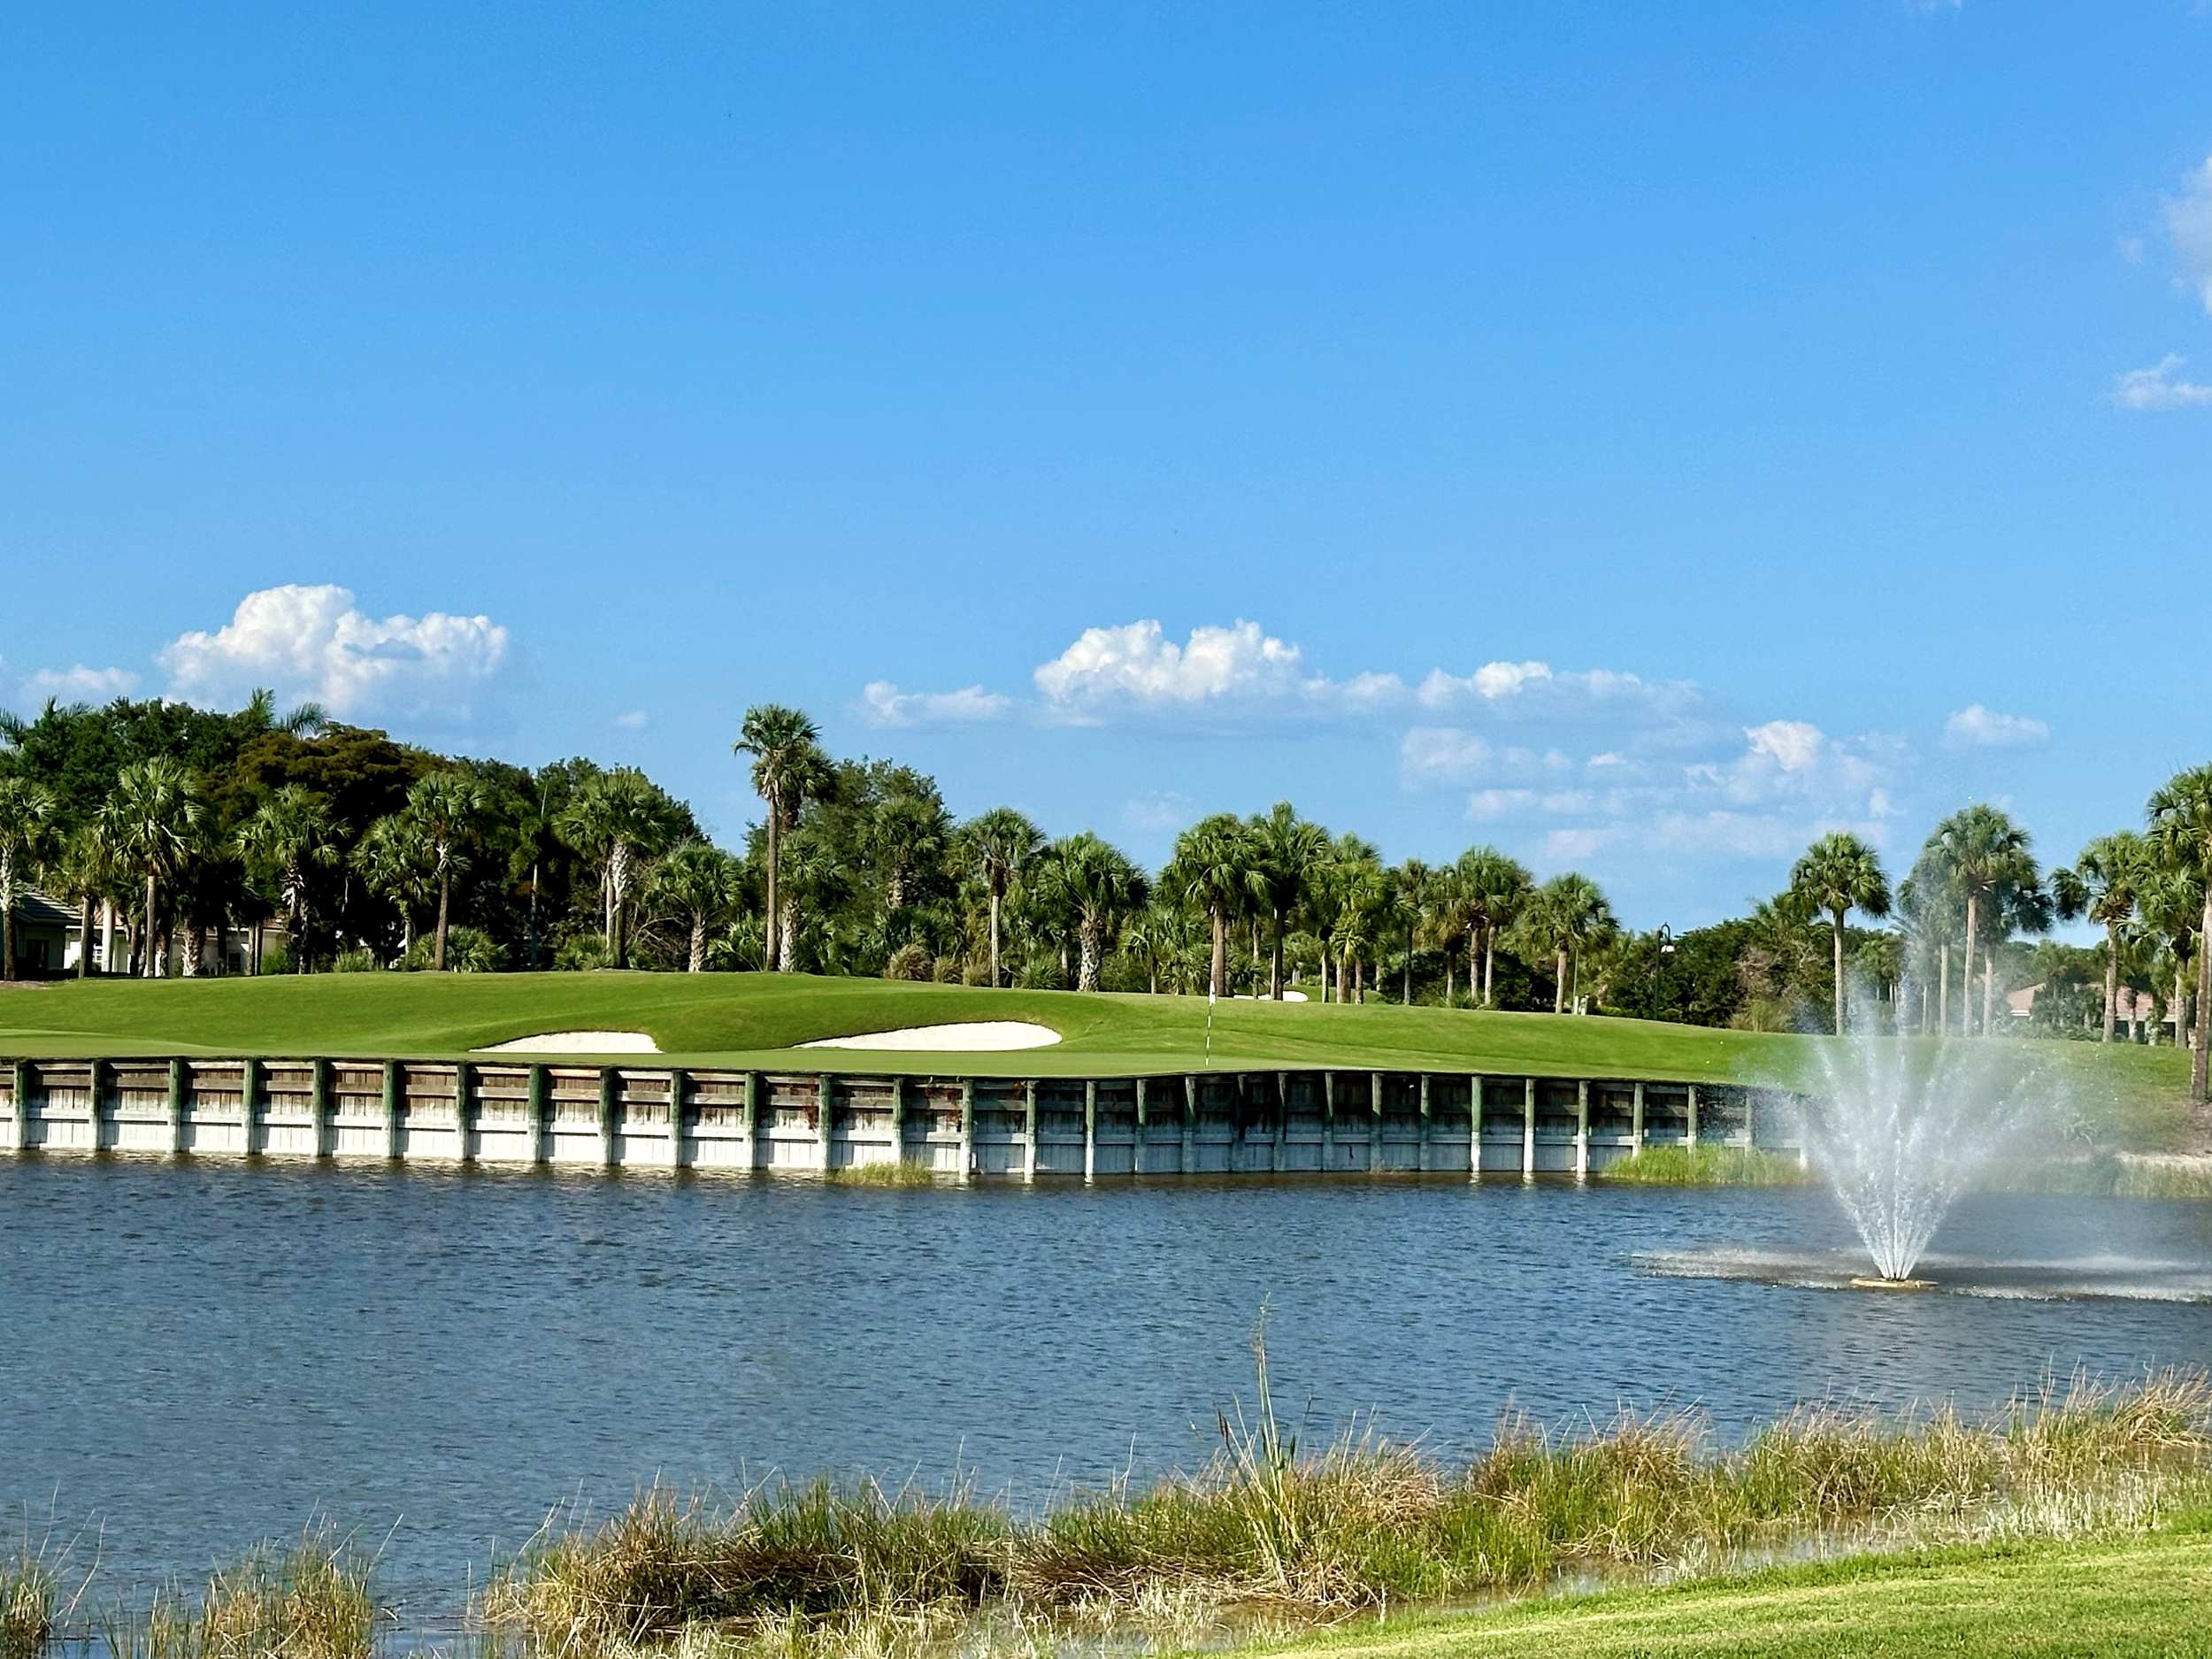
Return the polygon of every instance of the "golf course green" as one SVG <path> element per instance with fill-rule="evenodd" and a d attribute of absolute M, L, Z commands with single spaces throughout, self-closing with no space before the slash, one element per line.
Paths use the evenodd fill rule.
<path fill-rule="evenodd" d="M 647 1034 L 667 1063 L 685 1066 L 987 1077 L 1165 1075 L 1197 1070 L 1344 1069 L 1662 1079 L 1817 1089 L 1821 1039 L 1615 1018 L 1417 1007 L 1224 1001 L 1210 1010 L 1204 998 L 1014 990 L 801 975 L 597 972 L 484 975 L 378 973 L 138 981 L 63 981 L 0 994 L 0 1057 L 73 1058 L 176 1056 L 454 1058 L 504 1041 L 562 1032 L 618 1031 Z M 2040 1041 L 2027 1056 L 2086 1118 L 2116 1120 L 2126 1146 L 2158 1150 L 2185 1128 L 2185 1056 L 2172 1049 Z M 1061 1034 L 1056 1045 L 1010 1052 L 795 1050 L 807 1041 L 934 1025 L 980 1021 L 1033 1021 Z"/>

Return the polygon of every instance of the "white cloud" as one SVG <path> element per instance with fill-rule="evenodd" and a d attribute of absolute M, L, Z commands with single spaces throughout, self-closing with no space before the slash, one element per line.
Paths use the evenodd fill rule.
<path fill-rule="evenodd" d="M 373 618 L 359 610 L 350 589 L 329 584 L 281 586 L 251 593 L 240 602 L 230 622 L 215 631 L 184 633 L 158 653 L 173 695 L 196 703 L 234 703 L 256 687 L 272 687 L 285 700 L 311 697 L 341 718 L 406 715 L 465 724 L 475 716 L 472 697 L 488 687 L 507 658 L 508 631 L 485 616 L 462 617 L 436 612 Z"/>
<path fill-rule="evenodd" d="M 1478 734 L 1455 727 L 1417 726 L 1407 730 L 1400 743 L 1401 778 L 1409 785 L 1464 779 L 1490 766 L 1494 759 L 1493 745 Z"/>
<path fill-rule="evenodd" d="M 1784 772 L 1802 772 L 1818 763 L 1826 747 L 1826 737 L 1819 728 L 1806 722 L 1777 719 L 1745 730 L 1750 756 L 1768 757 Z"/>
<path fill-rule="evenodd" d="M 861 712 L 871 724 L 880 726 L 904 727 L 924 725 L 972 723 L 999 718 L 1010 710 L 1011 701 L 1002 695 L 987 692 L 979 684 L 944 693 L 904 693 L 893 682 L 878 680 L 863 687 Z"/>
<path fill-rule="evenodd" d="M 2180 379 L 2177 373 L 2186 362 L 2179 354 L 2168 354 L 2154 366 L 2127 371 L 2116 376 L 2108 396 L 2116 407 L 2139 411 L 2161 411 L 2212 404 L 2212 385 Z"/>
<path fill-rule="evenodd" d="M 2048 725 L 2040 719 L 1993 710 L 1978 703 L 1949 714 L 1944 726 L 1946 744 L 1955 748 L 1996 748 L 2035 746 L 2047 741 L 2050 734 Z"/>
<path fill-rule="evenodd" d="M 1545 661 L 1499 661 L 1490 662 L 1463 676 L 1435 668 L 1421 680 L 1415 695 L 1425 708 L 1440 710 L 1474 703 L 1498 709 L 1524 704 L 1548 712 L 1634 705 L 1662 712 L 1678 711 L 1695 701 L 1696 688 L 1686 682 L 1647 680 L 1635 673 L 1602 668 L 1578 671 L 1555 670 Z"/>
<path fill-rule="evenodd" d="M 626 730 L 635 731 L 645 729 L 649 721 L 649 717 L 646 710 L 634 710 L 615 716 L 614 724 Z"/>
<path fill-rule="evenodd" d="M 31 703 L 42 703 L 50 698 L 65 703 L 102 703 L 129 695 L 140 682 L 137 673 L 118 667 L 95 668 L 78 664 L 64 670 L 38 669 L 22 680 L 23 695 Z"/>
<path fill-rule="evenodd" d="M 2183 280 L 2190 286 L 2208 312 L 2212 312 L 2212 157 L 2188 175 L 2181 194 L 2165 204 L 2166 225 L 2181 267 Z"/>
<path fill-rule="evenodd" d="M 1274 706 L 1319 713 L 1357 713 L 1396 703 L 1405 697 L 1404 682 L 1394 672 L 1364 672 L 1341 680 L 1307 672 L 1301 647 L 1268 634 L 1256 622 L 1240 618 L 1228 626 L 1201 625 L 1181 644 L 1169 639 L 1156 618 L 1087 629 L 1056 657 L 1033 670 L 1033 680 L 1051 714 L 1068 720 L 1095 720 L 1115 711 L 1161 712 Z"/>
<path fill-rule="evenodd" d="M 1617 832 L 1609 829 L 1579 826 L 1551 830 L 1547 835 L 1544 845 L 1544 856 L 1551 864 L 1573 863 L 1591 857 L 1617 840 Z"/>

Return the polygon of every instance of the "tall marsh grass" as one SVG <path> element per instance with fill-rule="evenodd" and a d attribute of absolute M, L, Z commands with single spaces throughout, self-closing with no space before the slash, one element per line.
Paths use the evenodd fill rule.
<path fill-rule="evenodd" d="M 927 1166 L 908 1158 L 840 1167 L 826 1172 L 827 1180 L 835 1185 L 870 1187 L 926 1187 L 934 1185 L 935 1176 Z"/>
<path fill-rule="evenodd" d="M 380 1615 L 372 1588 L 373 1563 L 327 1527 L 317 1527 L 289 1546 L 264 1545 L 251 1551 L 236 1565 L 213 1572 L 196 1594 L 176 1586 L 160 1592 L 143 1617 L 116 1617 L 104 1626 L 101 1638 L 111 1659 L 371 1659 Z"/>
<path fill-rule="evenodd" d="M 762 1486 L 724 1505 L 650 1489 L 602 1527 L 549 1531 L 500 1578 L 482 1603 L 487 1624 L 541 1651 L 590 1655 L 674 1642 L 695 1652 L 709 1634 L 749 1652 L 858 1652 L 929 1627 L 1167 1624 L 1180 1647 L 1210 1619 L 1255 1609 L 1312 1619 L 1380 1605 L 1526 1592 L 1568 1575 L 1647 1573 L 1724 1565 L 1844 1538 L 1947 1540 L 2147 1524 L 2165 1508 L 2212 1489 L 2212 1386 L 2202 1377 L 2169 1372 L 2115 1387 L 2080 1380 L 2021 1397 L 2002 1411 L 1971 1419 L 1951 1410 L 1895 1417 L 1809 1407 L 1729 1449 L 1693 1414 L 1636 1415 L 1563 1431 L 1510 1416 L 1482 1455 L 1462 1465 L 1362 1426 L 1306 1451 L 1277 1417 L 1261 1342 L 1256 1403 L 1221 1415 L 1218 1451 L 1202 1469 L 1171 1479 L 1071 1494 L 1033 1518 L 961 1490 L 936 1498 L 869 1486 Z"/>
<path fill-rule="evenodd" d="M 1694 1148 L 1678 1145 L 1644 1148 L 1603 1171 L 1601 1179 L 1631 1185 L 1777 1187 L 1803 1185 L 1814 1178 L 1794 1156 L 1745 1147 L 1704 1144 Z"/>

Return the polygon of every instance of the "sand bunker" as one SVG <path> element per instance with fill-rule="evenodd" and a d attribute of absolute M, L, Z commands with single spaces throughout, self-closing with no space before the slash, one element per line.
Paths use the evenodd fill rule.
<path fill-rule="evenodd" d="M 936 1052 L 997 1052 L 1040 1048 L 1059 1043 L 1061 1035 L 1047 1026 L 1013 1020 L 951 1023 L 820 1040 L 795 1045 L 799 1048 Z"/>
<path fill-rule="evenodd" d="M 654 1040 L 646 1033 L 587 1030 L 550 1033 L 510 1041 L 472 1050 L 480 1054 L 649 1054 L 660 1052 Z"/>

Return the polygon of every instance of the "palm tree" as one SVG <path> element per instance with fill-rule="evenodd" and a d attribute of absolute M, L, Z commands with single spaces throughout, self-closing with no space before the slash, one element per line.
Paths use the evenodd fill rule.
<path fill-rule="evenodd" d="M 1487 1010 L 1494 1002 L 1495 944 L 1501 932 L 1513 926 L 1533 892 L 1533 878 L 1523 864 L 1491 846 L 1478 846 L 1464 852 L 1451 868 L 1443 906 L 1452 931 L 1467 935 L 1470 999 L 1475 995 L 1479 967 L 1480 1005 Z"/>
<path fill-rule="evenodd" d="M 334 866 L 341 861 L 329 809 L 323 797 L 296 783 L 284 786 L 263 801 L 237 833 L 238 851 L 273 886 L 284 916 L 296 972 L 306 972 L 311 869 Z"/>
<path fill-rule="evenodd" d="M 1248 825 L 1256 885 L 1271 925 L 1269 996 L 1282 999 L 1285 933 L 1291 920 L 1305 900 L 1320 868 L 1329 858 L 1332 849 L 1328 836 L 1319 826 L 1301 818 L 1288 802 L 1278 802 L 1264 816 L 1256 817 Z"/>
<path fill-rule="evenodd" d="M 631 890 L 642 862 L 654 858 L 668 847 L 680 826 L 680 811 L 674 801 L 637 768 L 620 767 L 593 776 L 580 789 L 558 820 L 559 833 L 579 854 L 600 864 L 605 935 L 610 965 L 618 969 L 627 967 L 627 914 Z"/>
<path fill-rule="evenodd" d="M 1847 984 L 1844 961 L 1847 917 L 1854 908 L 1877 918 L 1887 915 L 1891 903 L 1890 891 L 1877 853 L 1863 839 L 1847 832 L 1835 832 L 1819 838 L 1796 863 L 1790 875 L 1790 894 L 1809 909 L 1828 915 L 1832 928 L 1833 1031 L 1839 1035 L 1846 1030 Z"/>
<path fill-rule="evenodd" d="M 404 810 L 376 820 L 358 840 L 350 856 L 350 864 L 369 890 L 394 906 L 401 919 L 401 953 L 403 956 L 413 942 L 415 912 L 430 900 L 438 885 L 434 850 L 420 818 Z"/>
<path fill-rule="evenodd" d="M 1146 902 L 1148 885 L 1143 874 L 1121 852 L 1087 831 L 1054 843 L 1046 855 L 1053 888 L 1074 920 L 1079 943 L 1078 990 L 1094 992 L 1099 988 L 1099 972 L 1104 956 L 1125 920 Z"/>
<path fill-rule="evenodd" d="M 0 980 L 12 980 L 16 972 L 16 910 L 21 889 L 44 867 L 54 851 L 58 808 L 53 792 L 23 776 L 0 777 Z M 89 936 L 81 936 L 81 955 L 89 949 Z"/>
<path fill-rule="evenodd" d="M 2185 1041 L 2189 1026 L 2189 975 L 2197 950 L 2207 903 L 2208 884 L 2199 873 L 2156 856 L 2154 849 L 2151 865 L 2137 899 L 2143 933 L 2159 947 L 2163 959 L 2155 965 L 2159 971 L 2170 961 L 2173 972 L 2170 1010 L 2173 1018 L 2177 1046 Z"/>
<path fill-rule="evenodd" d="M 1410 1006 L 1413 1000 L 1413 980 L 1416 960 L 1442 874 L 1417 857 L 1405 860 L 1392 871 L 1389 915 L 1397 926 L 1397 937 L 1404 943 L 1402 964 L 1402 1005 Z"/>
<path fill-rule="evenodd" d="M 296 737 L 313 736 L 330 725 L 325 706 L 314 701 L 304 701 L 288 712 L 279 714 L 274 692 L 265 687 L 252 690 L 245 705 L 229 718 L 244 737 L 278 731 Z"/>
<path fill-rule="evenodd" d="M 1952 815 L 1939 825 L 1932 841 L 1939 844 L 1942 863 L 1951 881 L 1963 897 L 1965 958 L 1962 986 L 1961 1032 L 1965 1034 L 1973 1029 L 1970 992 L 1978 948 L 1983 945 L 1984 925 L 1993 910 L 2001 910 L 2005 892 L 2034 877 L 2029 833 L 2001 809 L 1978 803 Z M 1985 978 L 1985 994 L 1994 960 Z"/>
<path fill-rule="evenodd" d="M 2052 890 L 2058 915 L 2070 921 L 2085 916 L 2106 928 L 2108 953 L 2101 1041 L 2108 1043 L 2115 1041 L 2123 932 L 2134 918 L 2142 887 L 2150 872 L 2150 849 L 2141 836 L 2124 830 L 2091 841 L 2073 865 L 2053 872 Z"/>
<path fill-rule="evenodd" d="M 1027 817 L 1010 806 L 987 810 L 964 827 L 959 839 L 967 859 L 986 888 L 988 902 L 989 962 L 990 983 L 995 988 L 1003 984 L 1002 972 L 1002 907 L 1010 887 L 1044 845 L 1043 834 Z"/>
<path fill-rule="evenodd" d="M 654 870 L 648 888 L 651 901 L 678 917 L 687 926 L 688 947 L 687 971 L 695 974 L 706 969 L 709 930 L 725 923 L 735 909 L 739 887 L 735 862 L 729 855 L 695 837 L 676 845 Z"/>
<path fill-rule="evenodd" d="M 807 797 L 819 793 L 829 774 L 827 757 L 820 748 L 818 728 L 803 711 L 782 705 L 759 704 L 746 711 L 733 752 L 754 757 L 750 780 L 765 804 L 766 867 L 765 871 L 766 954 L 772 968 L 785 970 L 789 956 L 783 941 L 784 921 L 780 898 L 781 841 L 795 826 L 800 808 Z"/>
<path fill-rule="evenodd" d="M 1555 955 L 1555 1015 L 1565 1012 L 1568 1003 L 1571 962 L 1584 948 L 1613 932 L 1617 925 L 1609 902 L 1594 881 L 1576 872 L 1566 872 L 1549 880 L 1529 895 L 1520 924 L 1532 940 Z"/>
<path fill-rule="evenodd" d="M 2192 1039 L 2191 1089 L 2197 1102 L 2212 1099 L 2212 1079 L 2208 1079 L 2208 1029 L 2212 1024 L 2212 764 L 2179 772 L 2151 796 L 2147 808 L 2151 840 L 2167 861 L 2204 884 L 2203 907 L 2199 929 L 2197 1010 Z"/>
<path fill-rule="evenodd" d="M 96 904 L 112 899 L 118 881 L 115 862 L 96 822 L 80 824 L 65 839 L 51 868 L 60 889 L 76 899 L 79 910 L 79 949 L 75 976 L 81 979 L 89 977 Z M 112 964 L 103 962 L 103 972 L 111 972 Z"/>
<path fill-rule="evenodd" d="M 196 783 L 180 763 L 164 755 L 124 766 L 97 816 L 103 833 L 117 858 L 143 882 L 143 927 L 139 947 L 142 977 L 154 978 L 156 968 L 157 904 L 159 885 L 177 875 L 197 847 L 208 813 Z"/>
<path fill-rule="evenodd" d="M 1162 886 L 1179 901 L 1194 904 L 1206 913 L 1210 934 L 1209 996 L 1217 999 L 1226 995 L 1228 926 L 1265 896 L 1265 884 L 1258 865 L 1256 841 L 1244 821 L 1227 812 L 1204 818 L 1181 833 L 1162 879 Z"/>
<path fill-rule="evenodd" d="M 418 838 L 425 866 L 437 890 L 437 903 L 432 966 L 433 972 L 444 972 L 449 928 L 451 889 L 457 876 L 465 873 L 478 821 L 488 808 L 488 797 L 482 785 L 470 774 L 455 770 L 430 773 L 417 780 L 408 792 L 404 811 L 412 821 L 411 833 Z"/>

